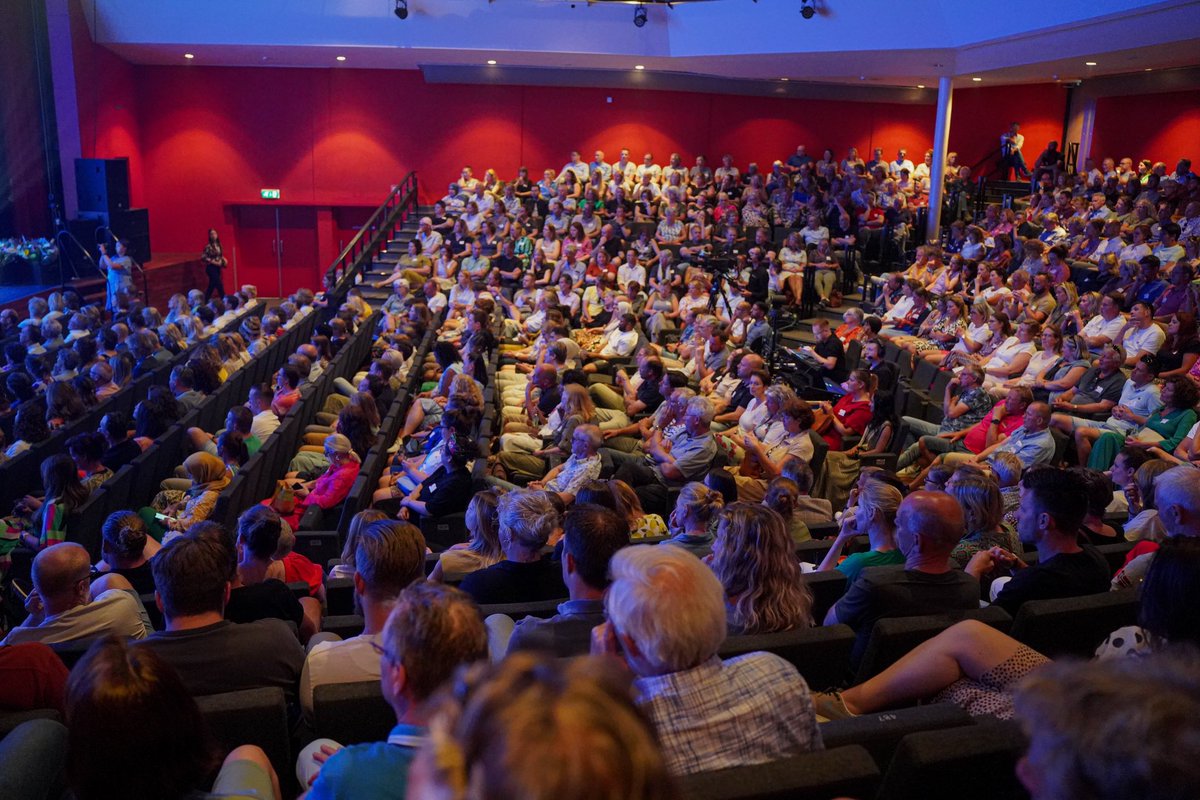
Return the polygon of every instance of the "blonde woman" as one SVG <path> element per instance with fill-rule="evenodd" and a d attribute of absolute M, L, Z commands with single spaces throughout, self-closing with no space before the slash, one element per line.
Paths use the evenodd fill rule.
<path fill-rule="evenodd" d="M 975 553 L 998 545 L 1009 552 L 1017 552 L 1019 543 L 1015 532 L 1002 524 L 1004 506 L 998 483 L 990 477 L 970 475 L 960 477 L 957 473 L 947 482 L 946 491 L 958 501 L 963 510 L 967 533 L 951 553 L 950 557 L 960 568 L 965 567 Z"/>
<path fill-rule="evenodd" d="M 465 521 L 469 534 L 469 542 L 456 544 L 441 554 L 438 561 L 428 579 L 435 582 L 457 582 L 470 573 L 492 566 L 504 558 L 499 537 L 499 500 L 503 492 L 495 487 L 474 495 L 467 507 Z"/>
<path fill-rule="evenodd" d="M 723 508 L 723 499 L 721 493 L 711 489 L 699 482 L 690 482 L 683 487 L 668 521 L 672 536 L 661 543 L 662 545 L 681 547 L 701 558 L 706 557 L 712 550 L 714 534 L 709 525 Z"/>
<path fill-rule="evenodd" d="M 779 514 L 761 505 L 738 502 L 723 510 L 709 564 L 724 589 L 729 633 L 750 635 L 779 632 L 812 626 L 812 594 L 800 577 L 800 569 L 793 550 L 793 543 Z"/>
<path fill-rule="evenodd" d="M 762 500 L 762 505 L 778 514 L 783 521 L 790 538 L 797 543 L 811 540 L 811 533 L 807 525 L 797 512 L 800 495 L 799 486 L 795 481 L 781 476 L 773 479 L 769 482 Z"/>
<path fill-rule="evenodd" d="M 338 563 L 330 568 L 329 578 L 352 578 L 356 570 L 355 563 L 358 541 L 363 531 L 373 522 L 391 518 L 385 513 L 376 509 L 366 509 L 354 515 L 349 527 L 346 540 Z"/>
<path fill-rule="evenodd" d="M 860 478 L 856 509 L 847 509 L 842 518 L 839 533 L 827 555 L 815 571 L 827 571 L 836 569 L 846 575 L 848 581 L 852 583 L 865 567 L 904 564 L 905 557 L 895 543 L 896 515 L 903 496 L 899 489 L 878 479 L 876 472 L 864 472 Z M 852 554 L 839 563 L 843 549 L 851 539 L 860 534 L 868 535 L 871 550 Z"/>

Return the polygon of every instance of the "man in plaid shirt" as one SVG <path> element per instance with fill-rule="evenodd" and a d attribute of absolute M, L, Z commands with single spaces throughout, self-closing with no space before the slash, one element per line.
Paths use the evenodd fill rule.
<path fill-rule="evenodd" d="M 709 568 L 688 551 L 673 547 L 635 546 L 620 550 L 611 561 L 612 585 L 606 597 L 608 621 L 593 630 L 593 652 L 606 652 L 622 657 L 636 676 L 634 686 L 638 703 L 655 725 L 668 767 L 675 774 L 684 775 L 772 761 L 823 748 L 808 685 L 791 664 L 772 653 L 756 652 L 722 661 L 716 654 L 727 635 L 724 589 Z"/>

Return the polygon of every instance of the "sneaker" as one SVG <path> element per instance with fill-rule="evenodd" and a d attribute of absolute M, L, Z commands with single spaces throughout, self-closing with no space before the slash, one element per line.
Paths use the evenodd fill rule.
<path fill-rule="evenodd" d="M 858 716 L 849 711 L 845 705 L 840 691 L 832 692 L 813 692 L 811 696 L 813 700 L 815 713 L 819 722 L 827 722 L 833 720 L 852 718 Z"/>

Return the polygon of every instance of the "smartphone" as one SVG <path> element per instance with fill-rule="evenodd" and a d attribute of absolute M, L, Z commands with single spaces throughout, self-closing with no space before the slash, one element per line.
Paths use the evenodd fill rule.
<path fill-rule="evenodd" d="M 171 518 L 168 516 L 161 513 L 156 512 L 154 515 L 155 519 L 161 521 L 169 521 Z"/>

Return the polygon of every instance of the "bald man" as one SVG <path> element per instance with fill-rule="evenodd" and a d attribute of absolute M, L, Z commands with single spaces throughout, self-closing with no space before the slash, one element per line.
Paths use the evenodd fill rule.
<path fill-rule="evenodd" d="M 859 633 L 852 659 L 856 665 L 861 657 L 874 624 L 880 618 L 959 613 L 979 608 L 980 590 L 977 580 L 952 566 L 949 555 L 966 531 L 962 508 L 954 497 L 943 493 L 919 491 L 911 494 L 901 502 L 896 519 L 896 542 L 905 557 L 905 564 L 864 569 L 842 597 L 828 612 L 824 625 L 847 624 Z"/>
<path fill-rule="evenodd" d="M 4 639 L 3 644 L 30 642 L 56 643 L 95 638 L 108 635 L 141 639 L 152 629 L 143 607 L 131 584 L 122 576 L 112 573 L 90 583 L 91 564 L 86 550 L 76 543 L 60 543 L 38 553 L 33 562 L 32 573 L 34 588 L 25 603 L 30 616 Z"/>

